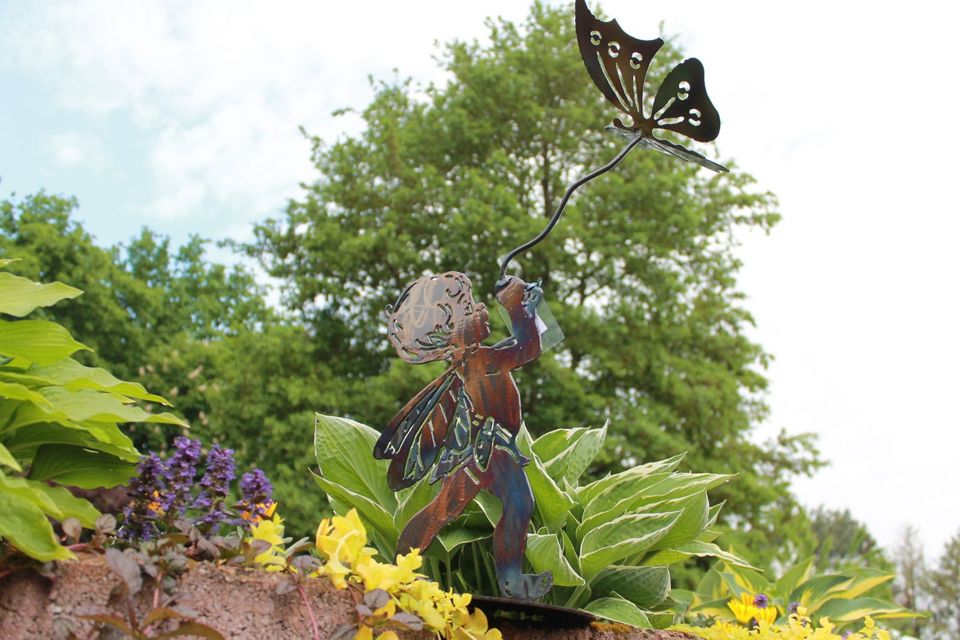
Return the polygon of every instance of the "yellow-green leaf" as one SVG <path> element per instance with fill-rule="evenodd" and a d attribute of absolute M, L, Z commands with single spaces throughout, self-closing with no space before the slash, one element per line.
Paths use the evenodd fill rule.
<path fill-rule="evenodd" d="M 26 359 L 33 363 L 41 365 L 51 364 L 80 350 L 90 350 L 87 346 L 74 340 L 68 331 L 57 323 L 38 320 L 25 320 L 12 322 L 0 320 L 0 355 Z"/>
<path fill-rule="evenodd" d="M 104 391 L 146 401 L 159 403 L 168 406 L 172 404 L 162 397 L 148 392 L 141 384 L 120 380 L 104 369 L 85 366 L 70 358 L 66 358 L 52 364 L 44 366 L 34 366 L 28 371 L 28 375 L 34 376 L 40 379 L 49 380 L 49 384 L 60 385 L 72 390 L 92 389 Z"/>
<path fill-rule="evenodd" d="M 28 555 L 42 562 L 72 558 L 73 554 L 67 549 L 59 544 L 55 536 L 51 525 L 44 512 L 29 499 L 0 490 L 0 538 L 4 538 L 14 546 Z"/>
<path fill-rule="evenodd" d="M 553 585 L 558 586 L 581 586 L 585 584 L 584 580 L 568 562 L 564 557 L 557 534 L 540 535 L 536 534 L 528 534 L 525 555 L 536 572 L 552 571 L 553 577 Z"/>
<path fill-rule="evenodd" d="M 30 470 L 30 479 L 41 481 L 51 480 L 66 485 L 89 489 L 116 486 L 127 482 L 136 475 L 135 465 L 123 461 L 111 455 L 78 447 L 59 445 L 43 445 L 38 449 Z"/>
<path fill-rule="evenodd" d="M 64 487 L 60 486 L 52 486 L 42 482 L 28 481 L 29 485 L 37 492 L 43 493 L 51 502 L 55 504 L 61 514 L 60 520 L 72 517 L 80 521 L 81 525 L 87 528 L 93 528 L 96 520 L 101 514 L 89 501 L 77 497 Z"/>
<path fill-rule="evenodd" d="M 653 628 L 646 614 L 634 604 L 622 598 L 611 597 L 597 599 L 585 606 L 584 610 L 609 620 L 642 628 Z"/>
<path fill-rule="evenodd" d="M 9 467 L 17 471 L 22 471 L 22 468 L 11 453 L 2 442 L 0 444 L 0 463 Z"/>
<path fill-rule="evenodd" d="M 25 316 L 37 308 L 49 306 L 61 300 L 81 295 L 82 291 L 59 282 L 41 284 L 3 271 L 0 275 L 0 312 L 17 317 Z"/>

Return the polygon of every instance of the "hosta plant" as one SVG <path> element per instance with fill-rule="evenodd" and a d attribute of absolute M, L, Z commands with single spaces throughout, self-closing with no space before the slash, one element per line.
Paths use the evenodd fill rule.
<path fill-rule="evenodd" d="M 878 588 L 894 578 L 894 574 L 870 568 L 853 568 L 837 574 L 814 574 L 812 557 L 789 568 L 778 578 L 762 574 L 755 570 L 726 562 L 718 562 L 701 580 L 695 592 L 675 590 L 672 596 L 687 606 L 687 618 L 694 622 L 714 619 L 734 621 L 747 625 L 758 622 L 762 616 L 752 615 L 758 612 L 769 615 L 767 621 L 787 624 L 791 614 L 802 611 L 813 620 L 827 619 L 840 628 L 862 623 L 865 618 L 883 619 L 916 617 L 917 614 L 873 595 Z"/>
<path fill-rule="evenodd" d="M 61 283 L 39 284 L 4 271 L 0 271 L 0 540 L 38 560 L 45 561 L 70 557 L 72 552 L 58 542 L 48 517 L 59 521 L 75 517 L 84 527 L 93 528 L 99 513 L 88 501 L 73 496 L 63 485 L 89 489 L 121 485 L 135 475 L 135 464 L 141 456 L 118 425 L 125 422 L 184 423 L 171 413 L 152 413 L 134 403 L 138 400 L 167 406 L 165 399 L 147 392 L 141 385 L 117 379 L 104 369 L 88 367 L 71 358 L 72 353 L 88 348 L 78 342 L 59 324 L 41 319 L 22 319 L 35 310 L 78 295 L 82 292 Z M 1 270 L 12 261 L 0 260 Z"/>
<path fill-rule="evenodd" d="M 694 556 L 717 556 L 735 564 L 750 565 L 712 543 L 717 534 L 710 527 L 718 516 L 720 505 L 710 506 L 706 491 L 727 481 L 731 476 L 676 472 L 683 455 L 633 468 L 583 485 L 580 479 L 604 443 L 605 428 L 558 429 L 533 440 L 523 429 L 517 438 L 521 451 L 532 460 L 525 468 L 535 498 L 536 508 L 527 540 L 526 559 L 533 572 L 552 571 L 555 585 L 544 601 L 563 606 L 581 608 L 608 619 L 644 627 L 670 625 L 675 617 L 669 607 L 670 565 Z M 379 434 L 374 429 L 347 419 L 317 415 L 315 442 L 320 473 L 315 479 L 328 496 L 335 512 L 342 514 L 355 507 L 370 529 L 370 539 L 385 557 L 394 557 L 398 536 L 412 516 L 431 501 L 440 487 L 425 480 L 396 494 L 386 485 L 387 462 L 374 459 L 370 453 Z M 440 534 L 425 554 L 424 570 L 446 587 L 484 595 L 498 595 L 490 538 L 502 508 L 494 496 L 482 491 L 464 513 Z"/>

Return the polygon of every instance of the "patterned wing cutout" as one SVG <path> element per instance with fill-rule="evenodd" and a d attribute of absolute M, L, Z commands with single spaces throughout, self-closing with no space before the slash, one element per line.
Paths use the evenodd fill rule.
<path fill-rule="evenodd" d="M 720 128 L 720 120 L 718 112 L 709 99 L 705 87 L 703 65 L 696 58 L 690 58 L 675 67 L 668 75 L 659 89 L 654 100 L 653 108 L 656 127 L 670 130 L 701 142 L 708 142 L 717 138 Z"/>
<path fill-rule="evenodd" d="M 447 429 L 458 410 L 458 405 L 465 396 L 463 392 L 463 379 L 455 372 L 449 372 L 440 376 L 417 395 L 395 416 L 381 434 L 374 448 L 374 457 L 380 459 L 391 459 L 387 476 L 389 488 L 396 490 L 410 486 L 423 478 L 436 461 L 447 439 Z"/>
<path fill-rule="evenodd" d="M 643 97 L 645 77 L 651 60 L 664 44 L 662 39 L 641 40 L 628 35 L 615 20 L 604 22 L 597 19 L 589 10 L 584 0 L 577 0 L 575 9 L 577 39 L 582 58 L 590 76 L 609 102 L 629 116 L 631 121 L 628 126 L 618 119 L 614 122 L 619 127 L 635 131 L 643 127 L 649 135 L 652 121 L 643 115 Z"/>

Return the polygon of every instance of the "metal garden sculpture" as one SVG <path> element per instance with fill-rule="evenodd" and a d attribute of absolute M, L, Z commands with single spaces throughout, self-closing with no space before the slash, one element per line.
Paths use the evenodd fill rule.
<path fill-rule="evenodd" d="M 608 129 L 629 141 L 612 161 L 569 186 L 550 222 L 539 235 L 508 253 L 501 263 L 495 296 L 509 316 L 513 336 L 492 346 L 482 344 L 490 334 L 488 310 L 474 299 L 470 279 L 459 271 L 424 277 L 412 282 L 385 311 L 390 341 L 404 361 L 415 364 L 444 360 L 449 367 L 403 407 L 383 431 L 373 451 L 375 458 L 390 459 L 388 485 L 396 491 L 429 477 L 429 482 L 443 482 L 437 497 L 413 517 L 400 536 L 397 550 L 402 553 L 414 548 L 426 549 L 445 525 L 455 519 L 482 488 L 491 492 L 501 501 L 504 510 L 493 534 L 494 557 L 501 594 L 507 598 L 532 601 L 546 594 L 552 586 L 552 574 L 524 574 L 521 568 L 534 501 L 523 467 L 529 461 L 518 448 L 516 438 L 522 423 L 521 402 L 512 371 L 540 357 L 542 350 L 541 335 L 544 329 L 541 287 L 506 274 L 511 259 L 542 241 L 557 223 L 572 193 L 580 186 L 615 167 L 636 146 L 641 145 L 720 172 L 727 169 L 697 153 L 653 135 L 654 129 L 663 129 L 704 142 L 717 138 L 721 120 L 706 94 L 702 64 L 696 59 L 685 60 L 669 73 L 653 99 L 651 116 L 644 115 L 644 83 L 648 66 L 663 43 L 662 39 L 640 40 L 627 35 L 615 21 L 601 22 L 589 11 L 584 0 L 576 0 L 576 29 L 579 48 L 588 73 L 607 99 L 627 116 L 627 124 L 618 117 Z"/>

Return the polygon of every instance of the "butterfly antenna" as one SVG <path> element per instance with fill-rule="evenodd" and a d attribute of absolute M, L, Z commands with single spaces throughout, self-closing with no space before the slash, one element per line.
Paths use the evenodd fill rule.
<path fill-rule="evenodd" d="M 569 185 L 555 212 L 546 227 L 535 237 L 514 249 L 502 259 L 499 278 L 502 282 L 505 277 L 507 268 L 514 257 L 540 243 L 551 231 L 559 220 L 570 197 L 577 188 L 615 168 L 638 143 L 645 138 L 641 135 L 631 140 L 618 154 L 612 161 Z"/>

